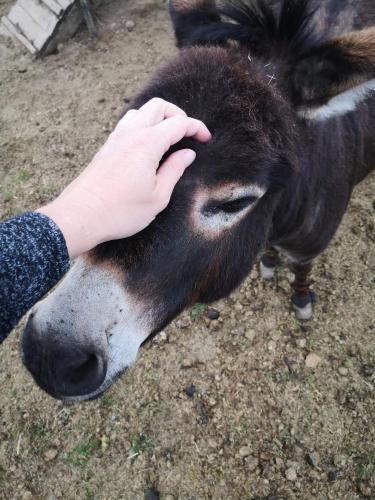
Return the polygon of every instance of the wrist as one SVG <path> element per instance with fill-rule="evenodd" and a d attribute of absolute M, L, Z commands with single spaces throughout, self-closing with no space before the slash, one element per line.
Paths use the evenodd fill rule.
<path fill-rule="evenodd" d="M 68 251 L 69 257 L 72 260 L 96 246 L 100 242 L 92 231 L 87 216 L 85 216 L 83 207 L 79 206 L 76 207 L 68 205 L 57 198 L 56 200 L 40 208 L 36 211 L 45 215 L 51 219 L 57 225 L 64 237 Z"/>

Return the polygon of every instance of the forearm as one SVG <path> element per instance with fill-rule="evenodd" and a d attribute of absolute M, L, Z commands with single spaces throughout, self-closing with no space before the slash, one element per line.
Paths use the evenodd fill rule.
<path fill-rule="evenodd" d="M 5 339 L 25 312 L 46 294 L 58 281 L 69 268 L 69 257 L 64 237 L 54 222 L 43 214 L 32 212 L 4 221 L 0 225 L 0 343 Z"/>

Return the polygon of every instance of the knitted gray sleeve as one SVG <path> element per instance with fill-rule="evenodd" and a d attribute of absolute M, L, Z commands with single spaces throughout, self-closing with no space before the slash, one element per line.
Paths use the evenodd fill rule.
<path fill-rule="evenodd" d="M 69 257 L 64 237 L 60 230 L 52 220 L 42 214 L 34 212 L 28 212 L 22 215 L 0 222 L 0 343 L 6 338 L 25 312 L 48 292 L 69 269 Z"/>

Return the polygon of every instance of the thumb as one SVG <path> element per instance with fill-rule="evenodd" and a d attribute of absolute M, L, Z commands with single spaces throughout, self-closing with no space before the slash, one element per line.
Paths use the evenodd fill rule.
<path fill-rule="evenodd" d="M 192 150 L 188 149 L 184 149 L 173 153 L 169 156 L 158 170 L 157 175 L 157 189 L 163 204 L 165 201 L 165 207 L 168 204 L 173 190 L 175 186 L 183 174 L 186 168 L 192 164 L 196 157 L 196 153 Z"/>

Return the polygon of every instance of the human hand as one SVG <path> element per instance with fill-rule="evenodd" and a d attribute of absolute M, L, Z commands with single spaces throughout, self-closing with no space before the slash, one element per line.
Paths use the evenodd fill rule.
<path fill-rule="evenodd" d="M 140 231 L 152 222 L 158 213 L 165 209 L 169 202 L 174 187 L 186 169 L 195 159 L 195 151 L 188 149 L 180 150 L 170 155 L 158 169 L 160 161 L 169 148 L 185 137 L 191 137 L 206 143 L 212 136 L 202 121 L 187 117 L 186 113 L 176 106 L 161 99 L 155 97 L 138 110 L 130 110 L 120 121 L 104 145 L 98 152 L 88 166 L 54 201 L 38 210 L 52 219 L 60 228 L 65 238 L 71 259 L 103 242 L 128 237 Z"/>

